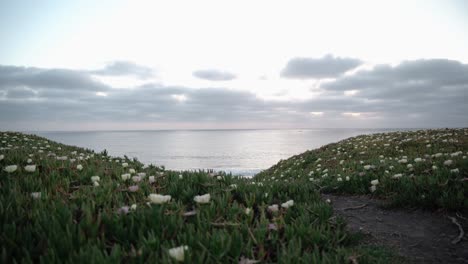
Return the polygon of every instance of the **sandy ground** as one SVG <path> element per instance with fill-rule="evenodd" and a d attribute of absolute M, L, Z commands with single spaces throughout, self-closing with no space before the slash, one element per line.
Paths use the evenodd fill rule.
<path fill-rule="evenodd" d="M 383 202 L 364 196 L 341 196 L 322 194 L 323 199 L 330 199 L 336 214 L 342 216 L 347 220 L 349 229 L 353 232 L 362 232 L 366 238 L 365 243 L 385 246 L 393 249 L 411 263 L 468 263 L 468 239 L 466 233 L 468 229 L 468 214 L 457 212 L 433 212 L 420 210 L 402 209 L 386 209 L 381 206 Z M 452 243 L 460 234 L 459 228 L 449 217 L 455 218 L 465 232 L 464 237 L 456 244 Z"/>

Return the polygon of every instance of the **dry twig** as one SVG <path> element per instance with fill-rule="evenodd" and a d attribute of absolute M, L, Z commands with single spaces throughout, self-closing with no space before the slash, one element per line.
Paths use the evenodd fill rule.
<path fill-rule="evenodd" d="M 352 207 L 349 207 L 341 209 L 339 209 L 345 211 L 348 210 L 354 210 L 363 208 L 367 206 L 369 204 L 365 204 L 361 205 Z"/>
<path fill-rule="evenodd" d="M 459 223 L 456 218 L 448 216 L 447 216 L 452 222 L 454 224 L 458 227 L 459 231 L 459 235 L 453 240 L 452 239 L 452 244 L 456 244 L 459 243 L 464 236 L 464 231 L 462 227 Z"/>

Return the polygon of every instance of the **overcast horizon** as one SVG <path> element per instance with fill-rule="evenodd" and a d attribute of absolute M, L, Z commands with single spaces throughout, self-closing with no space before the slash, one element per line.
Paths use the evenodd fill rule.
<path fill-rule="evenodd" d="M 44 131 L 258 129 L 374 128 L 439 128 L 468 126 L 468 13 L 468 2 L 464 1 L 335 1 L 293 1 L 283 2 L 261 1 L 176 1 L 166 2 L 144 1 L 31 1 L 0 1 L 0 130 Z"/>

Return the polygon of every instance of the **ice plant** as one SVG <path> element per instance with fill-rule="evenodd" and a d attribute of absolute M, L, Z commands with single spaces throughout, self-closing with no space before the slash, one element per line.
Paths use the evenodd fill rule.
<path fill-rule="evenodd" d="M 133 176 L 132 179 L 133 182 L 137 182 L 136 183 L 141 181 L 141 177 L 139 176 Z"/>
<path fill-rule="evenodd" d="M 148 197 L 151 203 L 158 204 L 163 204 L 169 202 L 171 200 L 171 196 L 169 195 L 151 194 Z"/>
<path fill-rule="evenodd" d="M 100 181 L 100 177 L 98 176 L 93 176 L 92 175 L 91 180 L 93 183 L 96 182 Z"/>
<path fill-rule="evenodd" d="M 17 165 L 8 165 L 10 166 L 6 166 L 4 169 L 4 171 L 9 172 L 7 173 L 12 173 L 16 171 L 18 167 Z"/>
<path fill-rule="evenodd" d="M 41 192 L 33 192 L 32 194 L 31 192 L 31 196 L 33 199 L 37 199 L 36 200 L 41 198 Z"/>
<path fill-rule="evenodd" d="M 128 189 L 129 192 L 137 192 L 139 190 L 139 186 L 137 185 L 132 185 L 134 186 L 129 186 Z"/>
<path fill-rule="evenodd" d="M 278 204 L 275 204 L 267 207 L 268 211 L 272 212 L 276 212 L 280 209 L 279 208 Z"/>
<path fill-rule="evenodd" d="M 284 208 L 288 208 L 294 205 L 294 201 L 292 200 L 290 200 L 286 202 L 281 204 L 281 207 Z"/>
<path fill-rule="evenodd" d="M 244 212 L 245 212 L 246 215 L 250 215 L 252 211 L 252 209 L 250 208 L 245 208 Z"/>
<path fill-rule="evenodd" d="M 209 192 L 208 194 L 200 195 L 195 196 L 194 199 L 195 202 L 201 204 L 205 204 L 210 202 L 210 197 L 211 199 Z"/>
<path fill-rule="evenodd" d="M 34 172 L 36 169 L 36 165 L 28 165 L 24 167 L 25 171 L 30 172 Z"/>
<path fill-rule="evenodd" d="M 453 161 L 451 160 L 446 160 L 446 162 L 445 160 L 443 164 L 446 166 L 448 166 L 452 165 Z"/>
<path fill-rule="evenodd" d="M 126 174 L 122 174 L 121 177 L 121 179 L 125 181 L 131 178 L 131 175 L 127 173 Z"/>
<path fill-rule="evenodd" d="M 188 246 L 181 246 L 173 248 L 172 248 L 168 250 L 169 255 L 174 259 L 179 262 L 183 262 L 185 258 L 185 251 L 189 250 L 188 249 Z"/>

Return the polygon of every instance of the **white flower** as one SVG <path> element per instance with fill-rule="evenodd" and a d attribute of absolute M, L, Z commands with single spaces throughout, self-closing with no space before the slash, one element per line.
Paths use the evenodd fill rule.
<path fill-rule="evenodd" d="M 125 167 L 123 168 L 128 167 L 128 163 L 124 162 L 126 163 L 122 163 L 122 167 Z"/>
<path fill-rule="evenodd" d="M 413 165 L 412 164 L 408 164 L 407 167 L 409 169 L 413 168 Z"/>
<path fill-rule="evenodd" d="M 419 163 L 417 162 L 422 162 L 422 158 L 416 158 L 415 157 L 414 162 Z"/>
<path fill-rule="evenodd" d="M 210 202 L 210 197 L 211 199 L 209 192 L 208 194 L 200 195 L 195 196 L 194 199 L 195 202 L 201 204 L 205 204 Z"/>
<path fill-rule="evenodd" d="M 151 203 L 158 204 L 163 204 L 169 202 L 171 200 L 171 196 L 169 195 L 151 194 L 148 197 Z"/>
<path fill-rule="evenodd" d="M 138 176 L 142 179 L 144 179 L 146 177 L 146 173 L 142 172 L 138 173 L 137 172 L 137 176 Z"/>
<path fill-rule="evenodd" d="M 126 174 L 122 174 L 121 177 L 121 179 L 125 181 L 131 178 L 131 175 L 127 173 Z"/>
<path fill-rule="evenodd" d="M 275 205 L 268 206 L 268 211 L 272 212 L 276 212 L 280 209 L 279 208 L 278 204 L 273 204 Z"/>
<path fill-rule="evenodd" d="M 294 205 L 294 201 L 292 200 L 290 200 L 286 202 L 281 204 L 281 207 L 284 208 L 288 208 Z"/>
<path fill-rule="evenodd" d="M 246 215 L 250 215 L 252 211 L 252 209 L 250 208 L 246 208 L 244 212 L 245 212 Z"/>
<path fill-rule="evenodd" d="M 41 192 L 33 192 L 32 194 L 31 192 L 31 197 L 34 199 L 40 199 L 41 197 Z"/>
<path fill-rule="evenodd" d="M 347 175 L 345 178 L 346 181 L 349 181 L 350 179 L 349 175 L 348 177 Z"/>
<path fill-rule="evenodd" d="M 434 155 L 436 158 L 443 156 L 443 154 L 442 153 L 438 153 Z"/>
<path fill-rule="evenodd" d="M 130 210 L 136 210 L 137 208 L 137 204 L 132 204 L 130 208 L 132 209 Z"/>
<path fill-rule="evenodd" d="M 183 179 L 183 175 L 181 174 L 179 174 L 179 179 Z"/>
<path fill-rule="evenodd" d="M 457 168 L 455 169 L 451 169 L 450 172 L 453 173 L 459 173 L 459 169 Z"/>
<path fill-rule="evenodd" d="M 407 163 L 407 159 L 402 159 L 397 162 L 402 163 L 404 163 L 402 164 Z"/>
<path fill-rule="evenodd" d="M 98 176 L 92 176 L 91 179 L 92 182 L 96 182 L 100 181 L 100 177 Z"/>
<path fill-rule="evenodd" d="M 426 147 L 429 148 L 431 147 L 431 144 L 427 144 Z"/>
<path fill-rule="evenodd" d="M 432 168 L 432 170 L 437 170 L 439 168 L 437 166 L 433 165 Z"/>
<path fill-rule="evenodd" d="M 0 155 L 0 161 L 4 159 L 4 155 Z"/>
<path fill-rule="evenodd" d="M 392 178 L 397 179 L 402 177 L 403 176 L 400 172 L 400 174 L 396 174 L 392 176 Z"/>
<path fill-rule="evenodd" d="M 149 183 L 154 183 L 155 181 L 155 176 L 149 176 Z"/>
<path fill-rule="evenodd" d="M 132 179 L 133 182 L 140 182 L 141 181 L 141 177 L 139 176 L 133 176 Z"/>
<path fill-rule="evenodd" d="M 376 185 L 372 185 L 370 188 L 371 193 L 372 192 L 375 192 L 377 188 Z"/>
<path fill-rule="evenodd" d="M 129 186 L 128 189 L 129 192 L 137 192 L 139 190 L 139 186 L 137 185 L 132 185 L 134 186 Z"/>
<path fill-rule="evenodd" d="M 32 159 L 28 158 L 30 159 L 27 159 L 27 163 L 32 163 Z"/>
<path fill-rule="evenodd" d="M 237 188 L 237 184 L 231 184 L 230 187 L 236 189 Z"/>
<path fill-rule="evenodd" d="M 371 169 L 371 165 L 365 165 L 364 168 L 366 170 L 370 170 Z"/>
<path fill-rule="evenodd" d="M 169 255 L 174 259 L 179 262 L 183 262 L 185 258 L 185 251 L 188 250 L 188 246 L 179 246 L 181 247 L 172 248 L 168 250 Z"/>
<path fill-rule="evenodd" d="M 342 180 L 341 176 L 340 178 L 339 176 L 337 179 L 338 182 L 341 182 Z"/>
<path fill-rule="evenodd" d="M 4 171 L 8 172 L 9 173 L 15 172 L 17 170 L 18 166 L 16 165 L 8 165 L 10 166 L 6 166 L 4 169 Z"/>
<path fill-rule="evenodd" d="M 79 164 L 76 166 L 77 170 L 81 171 L 83 168 L 84 167 L 80 164 Z"/>
<path fill-rule="evenodd" d="M 326 203 L 329 203 L 330 205 L 331 201 L 330 199 L 326 199 Z"/>
<path fill-rule="evenodd" d="M 446 166 L 448 166 L 452 165 L 453 161 L 451 160 L 446 160 L 446 162 L 445 160 L 443 164 Z"/>
<path fill-rule="evenodd" d="M 28 165 L 23 168 L 28 172 L 34 172 L 36 169 L 36 165 Z"/>
<path fill-rule="evenodd" d="M 217 176 L 217 180 L 222 180 L 222 176 Z"/>
<path fill-rule="evenodd" d="M 100 181 L 94 181 L 93 184 L 96 188 L 97 187 L 100 185 L 99 182 Z"/>
<path fill-rule="evenodd" d="M 380 180 L 376 179 L 371 181 L 371 185 L 373 185 L 374 186 L 379 184 L 379 181 Z"/>
<path fill-rule="evenodd" d="M 130 167 L 129 172 L 130 174 L 134 174 L 136 172 L 135 169 L 131 168 Z"/>

